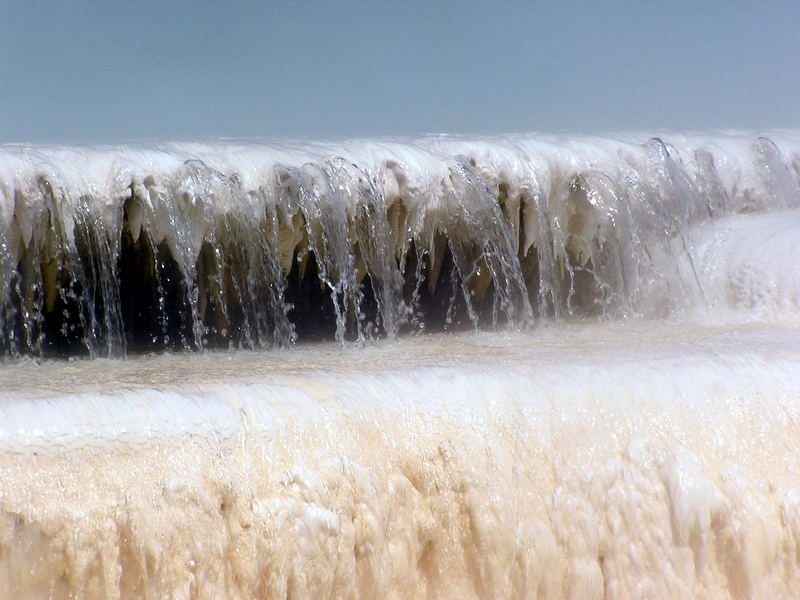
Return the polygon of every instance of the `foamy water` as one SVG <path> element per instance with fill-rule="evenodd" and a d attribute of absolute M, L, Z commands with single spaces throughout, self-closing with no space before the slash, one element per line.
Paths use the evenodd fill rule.
<path fill-rule="evenodd" d="M 796 597 L 800 595 L 800 193 L 800 140 L 794 132 L 771 132 L 769 139 L 748 134 L 602 138 L 509 137 L 478 141 L 444 138 L 316 144 L 171 145 L 154 148 L 5 147 L 0 154 L 2 344 L 9 358 L 0 368 L 0 598 L 593 598 Z"/>

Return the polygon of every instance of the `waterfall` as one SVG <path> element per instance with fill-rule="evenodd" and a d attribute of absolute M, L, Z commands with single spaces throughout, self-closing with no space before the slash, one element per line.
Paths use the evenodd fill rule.
<path fill-rule="evenodd" d="M 400 140 L 221 142 L 113 146 L 2 145 L 0 153 L 0 596 L 12 598 L 727 598 L 800 597 L 800 132 L 775 131 L 596 136 L 512 135 L 480 139 L 440 136 Z"/>
<path fill-rule="evenodd" d="M 365 141 L 323 145 L 189 144 L 147 148 L 3 147 L 0 180 L 0 279 L 0 344 L 5 354 L 119 356 L 132 352 L 223 347 L 268 348 L 310 339 L 363 340 L 412 332 L 450 330 L 466 327 L 523 329 L 568 317 L 625 318 L 664 316 L 703 301 L 703 282 L 687 272 L 682 259 L 691 259 L 689 234 L 701 224 L 744 212 L 780 210 L 798 205 L 797 143 L 790 132 L 783 132 L 784 155 L 773 140 L 740 135 L 676 136 L 669 143 L 655 137 L 644 143 L 595 138 L 569 140 L 509 137 L 478 141 L 436 138 L 398 142 Z"/>

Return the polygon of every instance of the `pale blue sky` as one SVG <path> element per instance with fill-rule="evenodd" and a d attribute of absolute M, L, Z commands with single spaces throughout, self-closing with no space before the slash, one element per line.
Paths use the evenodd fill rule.
<path fill-rule="evenodd" d="M 192 139 L 218 137 L 342 137 L 436 133 L 497 133 L 513 131 L 606 131 L 627 129 L 800 127 L 800 2 L 376 2 L 142 2 L 56 2 L 0 0 L 0 141 L 109 141 L 135 139 Z"/>

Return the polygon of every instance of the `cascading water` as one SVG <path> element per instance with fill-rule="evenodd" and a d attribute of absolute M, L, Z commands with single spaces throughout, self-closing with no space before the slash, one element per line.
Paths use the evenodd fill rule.
<path fill-rule="evenodd" d="M 440 137 L 401 141 L 179 144 L 145 147 L 1 146 L 0 153 L 0 447 L 0 597 L 19 598 L 395 598 L 794 597 L 800 588 L 800 133 L 776 130 L 767 137 L 740 133 L 599 137 L 510 136 L 480 140 Z"/>
<path fill-rule="evenodd" d="M 664 315 L 702 293 L 702 283 L 677 271 L 690 254 L 686 238 L 692 227 L 736 212 L 793 207 L 799 202 L 793 157 L 785 162 L 772 140 L 730 137 L 713 140 L 681 138 L 681 149 L 655 138 L 642 145 L 598 139 L 567 143 L 509 138 L 481 144 L 441 138 L 403 144 L 361 143 L 343 147 L 176 146 L 164 149 L 85 149 L 7 147 L 2 191 L 3 231 L 2 345 L 6 354 L 57 354 L 124 355 L 128 346 L 141 350 L 231 346 L 254 348 L 288 345 L 299 335 L 359 340 L 458 323 L 527 326 L 533 321 L 580 315 L 619 317 Z"/>

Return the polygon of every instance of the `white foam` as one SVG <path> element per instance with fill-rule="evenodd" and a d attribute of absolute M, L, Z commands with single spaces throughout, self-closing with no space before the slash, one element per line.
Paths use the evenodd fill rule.
<path fill-rule="evenodd" d="M 730 217 L 712 226 L 700 229 L 694 236 L 698 241 L 693 254 L 699 280 L 703 282 L 705 296 L 711 304 L 712 312 L 721 308 L 736 309 L 750 318 L 773 320 L 783 320 L 797 316 L 800 307 L 800 211 L 783 211 L 762 215 L 738 215 Z"/>
<path fill-rule="evenodd" d="M 2 593 L 20 598 L 73 592 L 85 597 L 407 597 L 481 598 L 490 597 L 791 597 L 800 591 L 796 559 L 800 460 L 800 373 L 796 332 L 786 330 L 702 330 L 672 327 L 634 331 L 597 328 L 544 332 L 539 336 L 473 335 L 391 343 L 351 353 L 242 354 L 152 358 L 118 363 L 45 366 L 39 374 L 62 376 L 66 396 L 51 392 L 49 400 L 3 400 L 0 442 L 0 550 Z M 34 365 L 19 365 L 19 376 L 29 383 L 14 394 L 41 396 Z M 135 373 L 158 384 L 159 392 L 128 380 Z M 10 366 L 5 381 L 18 381 Z"/>
<path fill-rule="evenodd" d="M 355 337 L 362 339 L 377 327 L 392 336 L 403 327 L 425 326 L 418 293 L 404 292 L 405 265 L 426 263 L 414 277 L 433 295 L 449 251 L 460 286 L 450 301 L 451 312 L 462 299 L 469 320 L 477 324 L 487 289 L 492 303 L 491 318 L 525 328 L 533 321 L 565 316 L 643 317 L 675 314 L 707 301 L 695 267 L 683 268 L 691 255 L 687 244 L 704 245 L 693 235 L 707 224 L 735 214 L 785 210 L 800 207 L 800 140 L 796 131 L 773 131 L 766 137 L 753 133 L 623 135 L 615 139 L 603 137 L 510 136 L 481 139 L 438 137 L 403 140 L 358 140 L 335 143 L 249 142 L 194 143 L 108 147 L 81 147 L 8 145 L 0 147 L 0 267 L 0 339 L 11 353 L 39 353 L 42 324 L 62 318 L 52 313 L 60 297 L 83 345 L 91 355 L 124 354 L 132 323 L 120 292 L 119 256 L 134 254 L 145 282 L 125 282 L 153 287 L 162 322 L 182 310 L 175 297 L 188 307 L 190 347 L 202 347 L 207 330 L 224 337 L 233 329 L 244 333 L 229 342 L 250 347 L 292 343 L 294 327 L 283 294 L 295 260 L 300 274 L 313 253 L 321 282 L 331 291 L 338 340 L 345 339 L 349 312 L 356 314 Z M 362 282 L 367 275 L 379 309 L 375 322 L 366 322 Z M 228 314 L 246 314 L 246 324 L 229 328 Z M 144 230 L 146 243 L 134 248 Z M 205 309 L 213 304 L 217 321 Z M 755 260 L 769 260 L 756 250 Z"/>
<path fill-rule="evenodd" d="M 119 301 L 117 266 L 122 230 L 166 242 L 185 278 L 195 338 L 201 338 L 199 248 L 206 242 L 222 254 L 225 219 L 235 213 L 247 237 L 233 247 L 248 278 L 232 285 L 237 294 L 259 279 L 240 309 L 286 311 L 280 282 L 299 247 L 314 243 L 326 284 L 355 308 L 336 310 L 340 334 L 362 299 L 358 268 L 388 277 L 385 318 L 391 335 L 408 316 L 399 266 L 413 242 L 435 263 L 443 257 L 436 236 L 445 232 L 460 270 L 486 285 L 480 268 L 491 269 L 511 323 L 529 325 L 528 295 L 509 291 L 527 286 L 540 326 L 524 333 L 487 333 L 390 339 L 360 347 L 316 345 L 274 352 L 208 352 L 93 361 L 24 360 L 0 366 L 0 597 L 164 598 L 521 598 L 800 597 L 800 260 L 800 136 L 791 130 L 761 136 L 755 133 L 676 134 L 599 137 L 508 136 L 479 140 L 445 137 L 324 143 L 223 143 L 112 147 L 0 147 L 0 295 L 0 309 L 20 322 L 5 329 L 11 347 L 36 354 L 36 343 L 12 345 L 35 330 L 60 273 L 79 278 L 87 262 L 73 236 L 81 218 L 106 237 L 81 287 L 94 290 L 81 319 L 99 318 Z M 113 313 L 102 323 L 80 323 L 89 332 L 122 333 L 122 315 Z M 273 215 L 283 240 L 273 247 L 259 228 L 263 215 Z M 374 211 L 362 240 L 353 219 L 364 208 Z M 87 349 L 102 353 L 101 343 L 86 336 Z M 590 326 L 575 323 L 586 316 L 606 319 Z M 72 255 L 54 272 L 51 258 Z M 398 197 L 408 214 L 388 210 Z"/>

